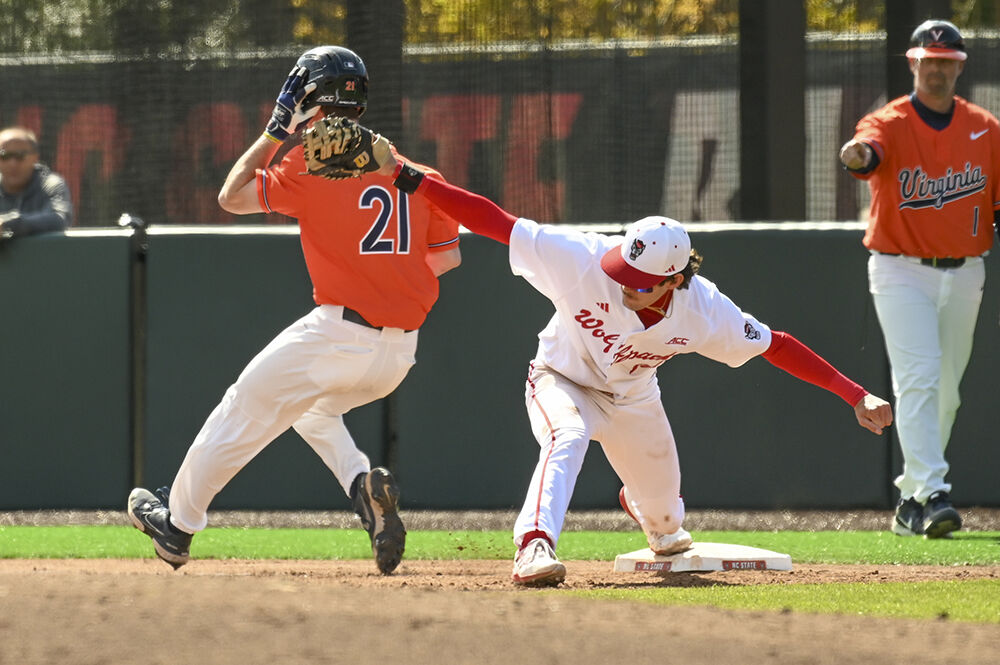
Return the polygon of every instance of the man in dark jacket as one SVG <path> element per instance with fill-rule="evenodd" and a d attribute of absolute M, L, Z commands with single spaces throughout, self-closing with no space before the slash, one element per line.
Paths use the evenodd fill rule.
<path fill-rule="evenodd" d="M 72 205 L 68 188 L 63 178 L 38 161 L 39 154 L 37 139 L 32 131 L 20 127 L 11 127 L 0 130 L 0 239 L 15 237 L 65 229 L 73 223 Z"/>

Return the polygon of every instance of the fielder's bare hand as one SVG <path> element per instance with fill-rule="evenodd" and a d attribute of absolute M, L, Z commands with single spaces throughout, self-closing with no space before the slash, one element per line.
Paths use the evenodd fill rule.
<path fill-rule="evenodd" d="M 892 424 L 893 418 L 891 406 L 883 399 L 871 394 L 866 394 L 854 407 L 858 423 L 863 427 L 876 434 L 881 435 L 884 428 Z"/>
<path fill-rule="evenodd" d="M 872 158 L 872 150 L 868 145 L 855 139 L 850 139 L 840 150 L 839 157 L 842 164 L 847 168 L 853 170 L 858 170 L 867 167 Z"/>

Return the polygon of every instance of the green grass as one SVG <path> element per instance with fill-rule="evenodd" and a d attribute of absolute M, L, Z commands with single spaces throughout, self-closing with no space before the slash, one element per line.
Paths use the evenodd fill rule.
<path fill-rule="evenodd" d="M 785 611 L 954 620 L 1000 624 L 1000 579 L 909 583 L 804 584 L 743 586 L 660 587 L 569 592 L 587 597 L 645 602 L 666 605 L 703 605 L 735 610 Z M 914 564 L 955 566 L 976 565 L 1000 566 L 1000 532 L 961 532 L 948 541 L 898 537 L 886 532 L 733 532 L 695 531 L 696 540 L 748 545 L 791 554 L 794 564 L 859 563 L 874 565 Z M 192 556 L 197 559 L 370 559 L 371 553 L 367 536 L 362 530 L 210 528 L 193 539 Z M 0 558 L 152 558 L 150 540 L 130 527 L 106 526 L 26 527 L 0 527 Z M 508 531 L 413 531 L 407 535 L 407 560 L 511 559 L 514 548 Z M 616 555 L 646 547 L 641 532 L 584 532 L 565 532 L 557 549 L 562 560 L 613 560 Z"/>
<path fill-rule="evenodd" d="M 826 532 L 734 532 L 700 531 L 693 533 L 698 541 L 748 545 L 791 554 L 795 563 L 839 563 L 953 565 L 1000 565 L 1000 532 L 960 532 L 951 540 L 929 540 L 897 537 L 887 532 L 862 531 Z M 192 554 L 195 558 L 299 559 L 364 559 L 370 556 L 369 540 L 361 529 L 265 529 L 210 528 L 193 539 Z M 33 527 L 11 526 L 0 527 L 0 558 L 136 558 L 153 556 L 149 540 L 130 527 L 104 526 Z M 407 559 L 507 559 L 513 555 L 513 545 L 509 531 L 412 531 L 407 538 Z M 616 555 L 645 547 L 645 539 L 640 532 L 602 532 L 585 531 L 564 533 L 558 547 L 560 558 L 568 560 L 613 560 Z"/>
<path fill-rule="evenodd" d="M 818 584 L 786 585 L 687 587 L 683 588 L 613 589 L 573 592 L 581 597 L 647 602 L 660 605 L 686 605 L 709 606 L 733 610 L 741 610 L 841 614 L 923 619 L 945 619 L 970 622 L 1000 623 L 1000 580 L 964 580 L 951 582 Z"/>

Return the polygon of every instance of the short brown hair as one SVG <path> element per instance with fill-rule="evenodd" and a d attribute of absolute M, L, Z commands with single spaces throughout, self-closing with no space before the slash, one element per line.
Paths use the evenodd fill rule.
<path fill-rule="evenodd" d="M 683 276 L 683 282 L 676 288 L 680 289 L 684 289 L 688 288 L 694 275 L 698 273 L 703 258 L 693 247 L 690 252 L 689 261 L 683 270 L 670 276 L 660 283 L 661 285 L 678 274 Z"/>

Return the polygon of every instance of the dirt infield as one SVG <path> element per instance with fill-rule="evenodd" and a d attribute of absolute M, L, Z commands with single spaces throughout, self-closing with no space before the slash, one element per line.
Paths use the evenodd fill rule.
<path fill-rule="evenodd" d="M 395 576 L 378 576 L 371 561 L 195 561 L 176 572 L 156 560 L 2 560 L 0 564 L 0 660 L 1 664 L 84 663 L 212 664 L 424 663 L 600 663 L 714 665 L 720 664 L 977 664 L 996 662 L 1000 640 L 999 626 L 954 623 L 943 619 L 917 621 L 767 612 L 740 612 L 701 608 L 664 608 L 629 602 L 595 601 L 572 597 L 566 590 L 581 589 L 863 581 L 869 583 L 904 580 L 998 578 L 1000 569 L 977 567 L 798 566 L 792 572 L 736 571 L 707 573 L 614 575 L 607 562 L 568 562 L 568 583 L 556 590 L 517 589 L 507 582 L 510 566 L 506 561 L 404 562 Z"/>
<path fill-rule="evenodd" d="M 379 576 L 371 561 L 194 561 L 176 572 L 159 560 L 0 560 L 0 665 L 45 663 L 254 664 L 378 663 L 382 664 L 497 663 L 594 663 L 714 665 L 799 664 L 977 664 L 1000 662 L 1000 626 L 960 623 L 946 619 L 895 620 L 780 612 L 742 612 L 693 607 L 666 608 L 631 602 L 595 601 L 572 596 L 572 590 L 852 582 L 875 584 L 896 581 L 1000 579 L 1000 567 L 863 566 L 797 565 L 791 572 L 750 571 L 614 574 L 610 562 L 569 561 L 567 582 L 558 589 L 520 589 L 509 584 L 510 561 L 407 561 L 390 577 Z M 812 523 L 814 528 L 862 528 L 861 524 L 884 525 L 887 513 L 870 514 L 773 513 L 739 517 L 744 528 Z M 355 526 L 347 516 L 328 514 L 213 514 L 213 524 L 269 526 L 286 525 Z M 121 514 L 89 515 L 25 513 L 1 516 L 5 523 L 121 523 Z M 457 515 L 409 514 L 409 529 L 460 528 Z M 619 514 L 574 515 L 568 527 L 618 529 Z M 735 515 L 691 515 L 698 528 L 732 528 Z M 995 511 L 976 511 L 966 519 L 982 529 L 997 530 Z M 466 514 L 468 528 L 493 528 L 490 516 Z"/>

